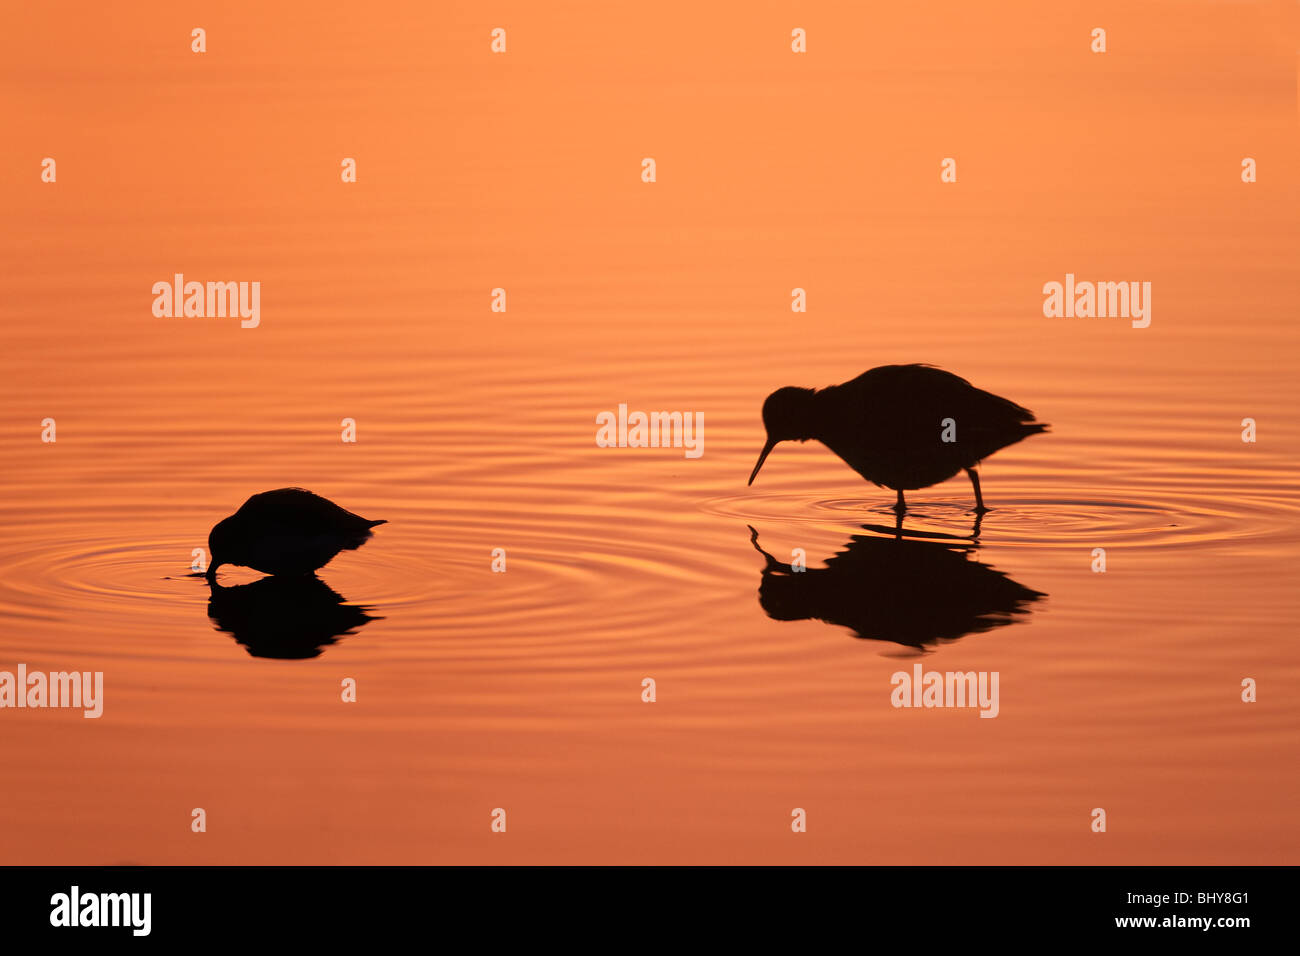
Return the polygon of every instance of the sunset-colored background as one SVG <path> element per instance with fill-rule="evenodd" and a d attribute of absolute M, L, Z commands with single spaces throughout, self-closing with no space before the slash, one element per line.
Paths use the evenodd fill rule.
<path fill-rule="evenodd" d="M 1295 564 L 1300 538 L 1300 192 L 1295 2 L 960 3 L 159 3 L 10 5 L 0 35 L 0 251 L 0 669 L 103 670 L 104 717 L 57 710 L 0 710 L 0 863 L 1297 863 L 1300 702 Z M 981 468 L 989 513 L 971 558 L 1047 595 L 1017 622 L 916 651 L 816 620 L 773 621 L 758 603 L 763 548 L 785 561 L 799 547 L 817 569 L 866 526 L 891 522 L 892 493 L 867 484 L 818 443 L 782 445 L 746 488 L 762 440 L 761 401 L 776 386 L 840 383 L 877 364 L 929 361 L 1033 409 L 1054 431 L 998 453 Z M 254 492 L 303 485 L 387 526 L 321 571 L 322 581 L 376 618 L 305 661 L 258 658 L 209 620 L 207 584 L 186 574 L 210 527 Z M 1000 672 L 1001 714 L 891 708 L 889 675 L 919 660 L 927 669 Z M 180 272 L 191 279 L 262 282 L 262 322 L 153 316 L 151 286 Z M 597 448 L 595 416 L 619 405 L 704 414 L 704 451 Z M 1043 283 L 1078 278 L 1152 282 L 1152 321 L 1043 318 Z M 958 480 L 909 494 L 909 528 L 969 534 L 970 485 Z M 507 549 L 508 573 L 491 573 L 491 549 Z M 1241 182 L 1242 157 L 1258 161 L 1258 183 Z M 357 159 L 358 182 L 340 182 L 342 158 Z M 791 289 L 807 289 L 808 313 L 791 312 Z M 1258 703 L 1240 701 L 1244 677 L 1259 681 Z M 1107 809 L 1107 833 L 1090 832 L 1092 808 Z M 957 183 L 939 181 L 942 158 L 957 160 Z M 794 807 L 808 811 L 808 833 L 790 832 Z M 357 420 L 357 444 L 340 441 L 341 419 Z M 192 28 L 207 30 L 207 53 L 190 52 Z M 1107 30 L 1107 53 L 1090 52 L 1092 28 Z M 40 182 L 42 158 L 57 160 L 57 183 Z M 357 679 L 358 702 L 340 702 L 343 678 Z M 807 30 L 807 54 L 790 52 L 793 28 Z M 864 579 L 865 602 L 897 600 Z M 1244 417 L 1258 421 L 1258 443 L 1241 442 Z M 657 160 L 657 183 L 641 182 L 642 158 Z M 207 833 L 190 832 L 194 807 L 207 810 Z M 495 807 L 508 811 L 507 833 L 490 832 Z M 490 51 L 494 27 L 507 30 L 507 53 Z M 496 287 L 507 289 L 508 312 L 489 311 Z M 642 678 L 657 680 L 657 702 L 641 702 Z M 57 443 L 39 440 L 45 417 L 57 420 Z M 224 568 L 224 584 L 258 575 Z"/>

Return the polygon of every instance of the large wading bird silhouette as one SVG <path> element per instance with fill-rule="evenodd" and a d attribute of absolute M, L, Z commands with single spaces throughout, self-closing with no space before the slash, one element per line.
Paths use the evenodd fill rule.
<path fill-rule="evenodd" d="M 768 438 L 748 482 L 752 484 L 769 453 L 780 441 L 818 439 L 867 480 L 897 491 L 896 512 L 906 511 L 904 492 L 940 483 L 964 469 L 974 488 L 977 513 L 986 511 L 975 466 L 994 452 L 1048 429 L 1031 411 L 1011 401 L 975 387 L 957 375 L 925 364 L 880 366 L 844 384 L 818 389 L 787 387 L 776 390 L 763 402 L 762 417 Z"/>

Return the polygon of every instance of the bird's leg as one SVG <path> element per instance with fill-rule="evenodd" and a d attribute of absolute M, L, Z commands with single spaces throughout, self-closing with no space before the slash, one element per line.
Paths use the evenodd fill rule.
<path fill-rule="evenodd" d="M 976 513 L 981 514 L 989 510 L 983 503 L 978 475 L 973 468 L 966 468 L 965 470 L 972 482 L 976 498 Z"/>
<path fill-rule="evenodd" d="M 897 499 L 894 508 L 895 512 L 899 515 L 905 514 L 906 508 L 903 490 L 898 488 L 897 493 Z"/>

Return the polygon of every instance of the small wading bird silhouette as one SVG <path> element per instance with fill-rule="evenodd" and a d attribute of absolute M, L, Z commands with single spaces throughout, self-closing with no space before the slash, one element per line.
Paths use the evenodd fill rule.
<path fill-rule="evenodd" d="M 1035 421 L 1034 413 L 1008 400 L 975 387 L 958 376 L 933 366 L 913 364 L 877 367 L 844 384 L 819 389 L 784 387 L 767 396 L 761 413 L 768 438 L 749 480 L 751 485 L 771 450 L 781 441 L 818 439 L 868 481 L 897 491 L 896 512 L 905 512 L 904 491 L 938 484 L 964 469 L 973 484 L 978 514 L 985 511 L 975 464 L 998 450 L 1050 427 Z"/>
<path fill-rule="evenodd" d="M 311 574 L 334 558 L 340 551 L 357 549 L 372 536 L 370 529 L 387 521 L 365 519 L 340 507 L 329 500 L 300 488 L 284 488 L 253 495 L 237 511 L 214 526 L 209 537 L 210 564 L 207 573 L 208 582 L 215 582 L 215 571 L 223 564 L 246 566 L 268 575 L 296 575 Z"/>

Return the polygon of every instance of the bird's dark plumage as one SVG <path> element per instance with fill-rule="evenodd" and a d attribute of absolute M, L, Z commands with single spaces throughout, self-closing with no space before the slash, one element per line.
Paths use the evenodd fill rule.
<path fill-rule="evenodd" d="M 270 575 L 309 574 L 322 567 L 341 551 L 359 548 L 371 535 L 371 528 L 387 522 L 383 520 L 369 520 L 347 511 L 330 501 L 303 489 L 285 488 L 253 495 L 235 513 L 214 526 L 209 538 L 210 563 L 207 577 L 214 578 L 216 569 L 223 564 L 243 565 Z"/>
<path fill-rule="evenodd" d="M 771 449 L 780 441 L 818 439 L 866 479 L 897 491 L 899 507 L 903 504 L 902 491 L 935 485 L 966 469 L 975 487 L 978 508 L 984 509 L 974 465 L 995 451 L 1047 429 L 1027 408 L 976 387 L 956 375 L 925 364 L 879 366 L 846 383 L 817 390 L 789 387 L 777 390 L 764 402 L 763 415 L 768 440 L 750 479 L 751 484 Z"/>

